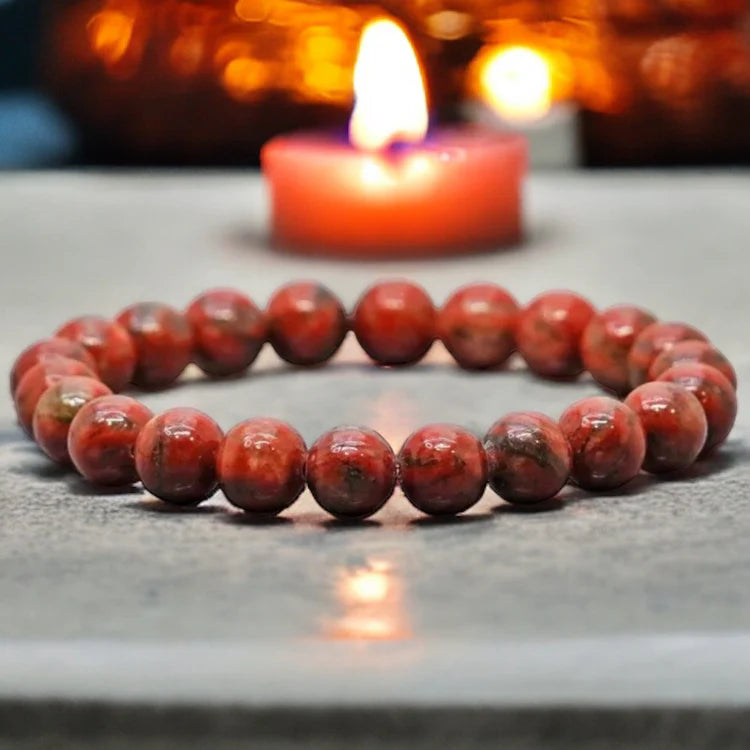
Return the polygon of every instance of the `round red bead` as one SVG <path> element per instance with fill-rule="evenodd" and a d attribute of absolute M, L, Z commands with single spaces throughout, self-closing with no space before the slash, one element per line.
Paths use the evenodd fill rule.
<path fill-rule="evenodd" d="M 192 329 L 194 342 L 193 360 L 206 374 L 217 377 L 235 375 L 245 371 L 256 358 L 267 338 L 267 329 L 264 315 L 248 297 L 232 289 L 217 289 L 202 294 L 191 303 L 186 314 Z"/>
<path fill-rule="evenodd" d="M 134 371 L 136 359 L 135 348 L 127 331 L 117 322 L 98 316 L 83 316 L 69 321 L 57 331 L 56 336 L 70 339 L 83 345 L 94 358 L 99 377 L 112 391 L 120 391 L 130 382 Z"/>
<path fill-rule="evenodd" d="M 53 460 L 60 463 L 68 463 L 70 459 L 67 442 L 70 426 L 78 411 L 87 403 L 98 397 L 112 394 L 111 390 L 99 380 L 84 376 L 64 376 L 48 388 L 39 399 L 33 416 L 33 431 L 35 440 L 43 451 Z"/>
<path fill-rule="evenodd" d="M 68 435 L 68 449 L 73 465 L 84 478 L 96 484 L 118 486 L 133 484 L 138 480 L 134 455 L 136 438 L 141 429 L 154 416 L 148 408 L 133 398 L 121 395 L 101 396 L 89 402 L 80 409 L 71 423 Z"/>
<path fill-rule="evenodd" d="M 274 419 L 256 418 L 242 422 L 234 427 L 226 434 L 218 455 L 217 465 L 221 488 L 231 504 L 248 512 L 263 514 L 277 514 L 290 506 L 301 494 L 305 485 L 304 473 L 307 449 L 304 440 L 290 425 Z"/>
<path fill-rule="evenodd" d="M 218 487 L 216 460 L 223 437 L 221 429 L 213 419 L 198 410 L 189 408 L 173 408 L 153 417 L 141 430 L 136 440 L 135 451 L 136 470 L 146 490 L 160 499 L 179 505 L 195 505 L 207 499 L 215 493 Z"/>
<path fill-rule="evenodd" d="M 696 397 L 682 386 L 666 382 L 650 382 L 639 386 L 628 395 L 624 403 L 636 412 L 645 432 L 647 449 L 643 469 L 651 473 L 662 473 L 685 469 L 693 463 L 703 448 L 707 434 L 707 421 L 700 403 Z"/>
<path fill-rule="evenodd" d="M 425 427 L 413 433 L 405 442 L 398 455 L 400 483 L 405 496 L 415 507 L 425 513 L 434 515 L 457 514 L 469 509 L 481 498 L 487 484 L 487 459 L 481 443 L 473 434 L 462 428 L 448 424 L 433 424 Z"/>
<path fill-rule="evenodd" d="M 707 422 L 707 436 L 702 452 L 707 453 L 725 441 L 731 431 L 737 415 L 737 399 L 735 389 L 727 378 L 714 367 L 700 362 L 689 362 L 675 365 L 661 374 L 657 381 L 674 383 L 683 387 L 695 395 L 703 408 Z"/>
<path fill-rule="evenodd" d="M 484 447 L 487 454 L 490 486 L 498 495 L 509 502 L 523 504 L 540 502 L 555 496 L 565 484 L 569 477 L 571 466 L 571 449 L 558 425 L 546 415 L 530 412 L 520 412 L 507 415 L 492 426 L 484 438 Z"/>
<path fill-rule="evenodd" d="M 25 349 L 17 358 L 11 370 L 10 379 L 11 394 L 14 394 L 18 385 L 26 372 L 38 363 L 48 357 L 64 357 L 82 362 L 94 371 L 96 370 L 96 364 L 94 358 L 80 343 L 64 338 L 47 338 L 36 342 Z"/>
<path fill-rule="evenodd" d="M 664 351 L 668 351 L 678 342 L 686 340 L 706 340 L 705 335 L 691 326 L 683 323 L 654 323 L 642 330 L 635 340 L 628 356 L 628 374 L 631 387 L 636 387 L 647 381 L 650 366 L 656 357 Z"/>
<path fill-rule="evenodd" d="M 171 307 L 162 303 L 145 302 L 132 305 L 120 313 L 117 320 L 129 333 L 136 349 L 136 364 L 132 379 L 134 384 L 143 388 L 160 388 L 168 386 L 178 379 L 191 360 L 192 352 L 192 332 L 185 315 Z"/>
<path fill-rule="evenodd" d="M 624 394 L 631 390 L 628 369 L 628 355 L 635 339 L 643 329 L 655 322 L 656 318 L 650 313 L 637 307 L 628 305 L 617 305 L 606 310 L 595 316 L 586 327 L 581 342 L 581 354 L 584 367 L 599 384 L 619 394 Z"/>
<path fill-rule="evenodd" d="M 580 374 L 583 368 L 580 351 L 581 338 L 586 327 L 595 313 L 594 309 L 587 300 L 571 292 L 560 291 L 546 293 L 533 300 L 520 315 L 516 335 L 516 341 L 519 351 L 530 368 L 539 375 L 550 377 L 572 377 Z"/>
<path fill-rule="evenodd" d="M 29 436 L 33 436 L 33 416 L 38 402 L 43 393 L 53 384 L 65 376 L 85 376 L 98 379 L 96 374 L 92 368 L 80 361 L 56 355 L 44 355 L 37 364 L 27 370 L 16 387 L 14 402 L 15 408 L 19 423 L 23 429 Z"/>
<path fill-rule="evenodd" d="M 445 346 L 460 366 L 469 369 L 485 369 L 500 366 L 510 357 L 515 347 L 515 328 L 519 312 L 518 303 L 509 293 L 497 285 L 488 283 L 478 283 L 461 288 L 450 297 L 438 313 L 438 335 Z"/>
<path fill-rule="evenodd" d="M 733 388 L 737 388 L 737 377 L 733 366 L 723 354 L 708 342 L 699 340 L 687 340 L 676 343 L 669 349 L 660 353 L 653 361 L 649 369 L 648 380 L 656 380 L 661 374 L 675 365 L 679 365 L 691 363 L 702 363 L 713 367 L 721 372 L 730 382 Z"/>
<path fill-rule="evenodd" d="M 399 365 L 410 364 L 421 359 L 433 344 L 436 334 L 436 313 L 431 299 L 422 288 L 410 282 L 394 281 L 376 284 L 366 291 L 357 303 L 353 317 L 353 329 L 362 348 L 375 362 L 385 365 Z"/>
<path fill-rule="evenodd" d="M 365 427 L 338 427 L 326 433 L 317 440 L 308 453 L 306 471 L 308 486 L 319 505 L 333 516 L 345 519 L 360 519 L 368 517 L 380 509 L 392 494 L 397 480 L 396 461 L 393 451 L 383 437 L 373 430 Z"/>
<path fill-rule="evenodd" d="M 298 282 L 282 287 L 271 297 L 266 312 L 270 343 L 281 358 L 294 365 L 315 365 L 329 360 L 342 344 L 348 330 L 347 314 L 339 299 L 323 285 L 313 282 Z"/>
<path fill-rule="evenodd" d="M 646 452 L 646 443 L 643 429 L 636 413 L 626 405 L 612 398 L 601 396 L 586 398 L 571 405 L 562 415 L 559 424 L 562 431 L 571 446 L 572 460 L 571 478 L 581 487 L 591 490 L 607 490 L 617 488 L 631 480 L 640 472 Z"/>

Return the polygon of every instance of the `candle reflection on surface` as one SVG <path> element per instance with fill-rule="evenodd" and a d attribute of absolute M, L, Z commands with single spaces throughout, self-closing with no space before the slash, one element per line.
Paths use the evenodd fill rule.
<path fill-rule="evenodd" d="M 404 608 L 402 581 L 391 564 L 382 560 L 370 560 L 360 566 L 347 566 L 339 569 L 335 595 L 342 610 L 338 619 L 325 625 L 324 636 L 334 640 L 401 640 L 411 637 L 411 632 Z"/>

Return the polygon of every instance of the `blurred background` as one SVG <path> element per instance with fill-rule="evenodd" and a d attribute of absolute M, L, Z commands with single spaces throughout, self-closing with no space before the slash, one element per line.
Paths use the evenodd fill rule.
<path fill-rule="evenodd" d="M 750 2 L 746 0 L 387 0 L 383 2 L 320 2 L 296 0 L 0 0 L 0 168 L 72 164 L 257 165 L 260 146 L 274 134 L 298 128 L 344 126 L 352 106 L 352 74 L 360 31 L 367 20 L 386 14 L 400 19 L 408 29 L 423 61 L 435 121 L 477 120 L 493 127 L 509 127 L 529 133 L 536 162 L 551 166 L 630 166 L 750 163 Z"/>

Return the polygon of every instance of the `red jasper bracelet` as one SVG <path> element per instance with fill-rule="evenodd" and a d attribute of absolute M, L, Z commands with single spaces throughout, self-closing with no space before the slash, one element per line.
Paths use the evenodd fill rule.
<path fill-rule="evenodd" d="M 85 478 L 100 485 L 125 485 L 141 481 L 146 490 L 165 501 L 185 506 L 203 502 L 221 488 L 231 504 L 251 514 L 277 514 L 292 505 L 307 484 L 319 505 L 336 517 L 358 519 L 372 515 L 389 499 L 398 483 L 412 505 L 430 515 L 463 513 L 481 498 L 488 483 L 499 496 L 512 503 L 535 503 L 554 497 L 569 480 L 588 490 L 611 490 L 631 480 L 642 470 L 659 474 L 684 469 L 725 441 L 737 416 L 736 377 L 731 364 L 698 330 L 681 323 L 660 323 L 649 313 L 632 306 L 615 306 L 598 314 L 584 298 L 569 292 L 543 293 L 522 310 L 512 296 L 493 283 L 462 287 L 437 311 L 425 291 L 411 282 L 377 283 L 362 295 L 350 319 L 337 297 L 319 283 L 292 283 L 273 294 L 265 313 L 238 291 L 222 289 L 201 294 L 183 313 L 160 303 L 140 303 L 127 308 L 114 320 L 91 316 L 71 320 L 52 337 L 31 345 L 17 358 L 11 373 L 11 388 L 20 425 L 55 462 L 72 463 Z M 155 416 L 138 400 L 113 393 L 131 385 L 151 390 L 172 385 L 191 361 L 212 378 L 240 374 L 252 364 L 266 341 L 289 363 L 302 366 L 322 364 L 336 352 L 350 329 L 376 365 L 406 365 L 419 361 L 438 338 L 463 369 L 497 369 L 517 350 L 534 373 L 551 379 L 573 378 L 586 369 L 605 389 L 623 398 L 598 396 L 581 399 L 566 410 L 558 422 L 535 412 L 518 412 L 503 417 L 488 430 L 483 442 L 462 427 L 434 423 L 409 436 L 397 455 L 383 437 L 367 427 L 338 427 L 322 435 L 310 448 L 290 425 L 272 418 L 252 418 L 224 433 L 210 417 L 191 408 L 175 408 Z"/>

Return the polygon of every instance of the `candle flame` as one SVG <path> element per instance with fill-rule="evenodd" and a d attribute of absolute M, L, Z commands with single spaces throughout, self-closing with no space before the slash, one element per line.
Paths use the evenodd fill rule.
<path fill-rule="evenodd" d="M 370 23 L 363 32 L 354 73 L 355 106 L 350 122 L 349 133 L 351 142 L 361 150 L 377 151 L 397 142 L 419 142 L 423 140 L 428 128 L 428 114 L 424 80 L 416 54 L 404 30 L 392 20 L 381 19 Z"/>
<path fill-rule="evenodd" d="M 487 103 L 504 119 L 511 122 L 527 122 L 540 119 L 549 111 L 551 104 L 551 76 L 548 62 L 540 53 L 528 47 L 517 46 L 500 49 L 488 59 L 481 73 L 481 86 Z"/>

